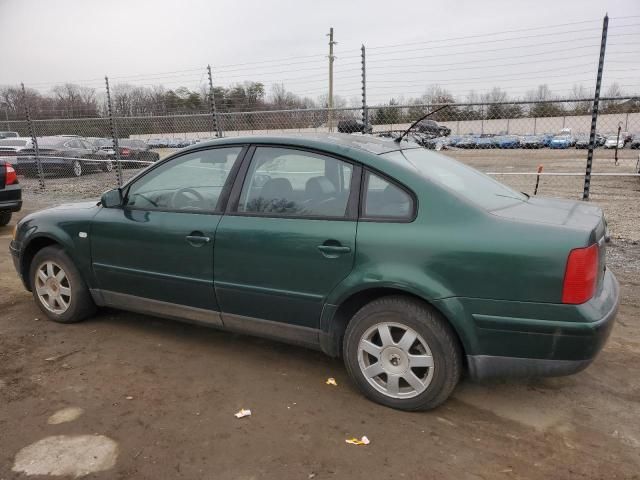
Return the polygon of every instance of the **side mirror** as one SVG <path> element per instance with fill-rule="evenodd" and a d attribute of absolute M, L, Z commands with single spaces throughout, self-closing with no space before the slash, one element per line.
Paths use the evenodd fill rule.
<path fill-rule="evenodd" d="M 122 193 L 121 189 L 118 188 L 107 191 L 101 197 L 101 205 L 105 208 L 114 208 L 121 207 L 123 202 Z"/>

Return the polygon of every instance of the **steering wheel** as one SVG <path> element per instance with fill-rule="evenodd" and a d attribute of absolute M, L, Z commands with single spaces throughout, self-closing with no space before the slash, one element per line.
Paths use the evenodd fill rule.
<path fill-rule="evenodd" d="M 202 209 L 205 202 L 204 197 L 195 189 L 187 187 L 175 191 L 171 199 L 171 204 L 173 208 L 180 209 L 185 209 L 189 208 L 194 209 Z"/>

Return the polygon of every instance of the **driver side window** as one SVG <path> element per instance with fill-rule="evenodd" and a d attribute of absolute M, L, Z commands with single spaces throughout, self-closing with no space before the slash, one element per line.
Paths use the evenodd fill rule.
<path fill-rule="evenodd" d="M 128 190 L 125 205 L 131 208 L 150 210 L 162 210 L 194 212 L 209 212 L 216 211 L 220 195 L 231 170 L 243 147 L 228 147 L 193 152 L 183 155 L 153 169 L 134 182 Z"/>

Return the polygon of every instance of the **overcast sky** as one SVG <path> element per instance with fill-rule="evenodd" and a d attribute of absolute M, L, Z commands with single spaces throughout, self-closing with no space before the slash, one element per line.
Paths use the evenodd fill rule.
<path fill-rule="evenodd" d="M 359 94 L 359 47 L 366 44 L 370 95 L 374 101 L 390 97 L 416 97 L 434 82 L 462 96 L 471 89 L 482 92 L 497 84 L 515 96 L 544 82 L 555 92 L 568 92 L 574 82 L 593 89 L 602 16 L 608 11 L 612 22 L 605 86 L 617 80 L 626 93 L 640 92 L 640 0 L 544 0 L 528 1 L 502 0 L 391 1 L 285 0 L 0 0 L 0 85 L 20 83 L 47 91 L 54 83 L 70 81 L 100 88 L 105 73 L 118 82 L 146 85 L 162 83 L 172 88 L 182 84 L 193 89 L 206 80 L 204 68 L 208 62 L 213 66 L 216 85 L 248 80 L 263 81 L 267 86 L 280 81 L 291 91 L 314 98 L 326 91 L 327 37 L 328 28 L 333 25 L 337 44 L 335 48 L 336 93 L 350 100 Z M 571 23 L 564 27 L 536 28 Z"/>

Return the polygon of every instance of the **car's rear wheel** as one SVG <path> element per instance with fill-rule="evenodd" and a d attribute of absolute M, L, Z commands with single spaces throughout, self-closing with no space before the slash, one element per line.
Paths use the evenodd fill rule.
<path fill-rule="evenodd" d="M 105 172 L 111 172 L 113 169 L 113 162 L 109 160 L 107 161 L 105 161 L 101 162 L 101 169 Z"/>
<path fill-rule="evenodd" d="M 404 410 L 423 410 L 435 408 L 448 398 L 459 380 L 461 369 L 461 354 L 457 339 L 450 327 L 435 309 L 420 301 L 402 296 L 391 296 L 381 298 L 366 305 L 354 315 L 346 330 L 343 346 L 344 361 L 349 374 L 359 388 L 368 398 L 387 406 Z"/>
<path fill-rule="evenodd" d="M 0 214 L 0 226 L 6 226 L 10 221 L 12 217 L 12 212 L 8 211 L 1 211 Z"/>
<path fill-rule="evenodd" d="M 72 165 L 72 172 L 74 176 L 79 177 L 81 176 L 83 172 L 83 168 L 81 163 L 79 160 L 75 160 Z"/>
<path fill-rule="evenodd" d="M 42 249 L 35 255 L 31 264 L 29 275 L 34 298 L 38 306 L 49 319 L 62 323 L 73 323 L 78 322 L 92 315 L 95 311 L 96 307 L 85 283 L 72 261 L 60 247 L 50 246 Z"/>

